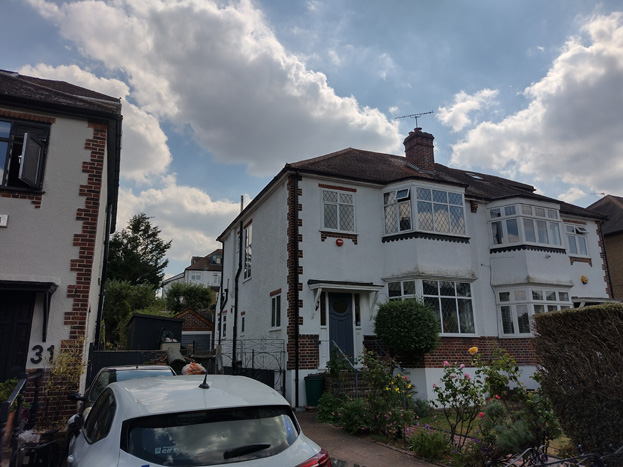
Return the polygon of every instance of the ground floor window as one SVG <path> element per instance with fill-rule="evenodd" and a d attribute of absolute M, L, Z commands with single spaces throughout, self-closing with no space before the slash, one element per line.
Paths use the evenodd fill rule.
<path fill-rule="evenodd" d="M 388 282 L 388 295 L 390 300 L 400 300 L 420 298 L 425 302 L 437 316 L 439 321 L 439 328 L 442 335 L 463 334 L 475 334 L 475 324 L 471 291 L 471 284 L 467 282 L 426 280 L 406 280 L 397 282 Z"/>
<path fill-rule="evenodd" d="M 535 314 L 569 308 L 572 306 L 567 290 L 544 289 L 543 288 L 517 288 L 509 290 L 497 291 L 498 308 L 500 315 L 502 335 L 525 335 L 531 333 L 531 317 Z"/>

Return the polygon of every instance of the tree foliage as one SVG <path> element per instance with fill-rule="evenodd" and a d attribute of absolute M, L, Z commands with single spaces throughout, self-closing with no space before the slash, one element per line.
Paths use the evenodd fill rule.
<path fill-rule="evenodd" d="M 164 275 L 164 270 L 168 263 L 165 257 L 166 253 L 171 246 L 172 240 L 166 242 L 160 238 L 161 230 L 150 222 L 150 218 L 144 212 L 131 217 L 127 227 L 120 232 L 115 233 L 110 240 L 107 276 L 111 280 L 125 281 L 132 285 L 150 284 L 156 289 L 160 288 Z"/>
<path fill-rule="evenodd" d="M 154 285 L 150 284 L 146 284 L 134 285 L 127 281 L 113 280 L 106 281 L 105 298 L 103 310 L 104 334 L 103 338 L 107 344 L 114 346 L 122 344 L 121 337 L 125 335 L 125 328 L 131 316 L 132 312 L 151 307 L 157 302 Z"/>
<path fill-rule="evenodd" d="M 422 355 L 435 349 L 439 341 L 439 322 L 433 312 L 424 304 L 416 300 L 410 300 L 398 301 L 394 300 L 381 304 L 375 319 L 375 332 L 379 339 L 393 351 L 402 354 L 409 354 Z"/>
<path fill-rule="evenodd" d="M 189 308 L 195 311 L 201 311 L 208 310 L 215 301 L 215 295 L 212 289 L 199 284 L 195 284 L 175 282 L 167 289 L 165 298 L 167 310 L 173 313 L 178 313 Z"/>

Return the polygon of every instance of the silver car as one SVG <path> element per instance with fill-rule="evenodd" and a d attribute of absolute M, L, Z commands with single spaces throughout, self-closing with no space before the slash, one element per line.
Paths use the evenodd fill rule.
<path fill-rule="evenodd" d="M 196 375 L 171 378 L 151 378 L 113 383 L 104 389 L 85 421 L 78 415 L 79 434 L 69 445 L 68 465 L 74 467 L 142 467 L 173 466 L 197 467 L 235 463 L 239 467 L 254 466 L 331 467 L 329 454 L 303 434 L 289 404 L 279 393 L 262 383 L 242 376 L 210 375 Z"/>

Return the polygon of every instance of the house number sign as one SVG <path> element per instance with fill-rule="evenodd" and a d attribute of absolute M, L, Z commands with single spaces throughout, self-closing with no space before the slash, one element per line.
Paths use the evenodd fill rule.
<path fill-rule="evenodd" d="M 34 365 L 41 363 L 43 359 L 43 354 L 44 350 L 43 346 L 39 345 L 34 345 L 31 350 L 35 353 L 34 356 L 30 358 L 31 363 L 36 364 Z M 49 361 L 52 362 L 54 355 L 54 349 L 56 348 L 52 345 L 45 350 L 48 352 L 49 357 Z"/>

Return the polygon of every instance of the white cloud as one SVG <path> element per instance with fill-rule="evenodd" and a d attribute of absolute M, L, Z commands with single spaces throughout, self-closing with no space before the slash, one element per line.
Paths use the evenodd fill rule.
<path fill-rule="evenodd" d="M 136 214 L 142 212 L 153 218 L 152 223 L 162 230 L 161 238 L 165 240 L 174 239 L 167 256 L 172 261 L 188 261 L 192 255 L 207 254 L 221 245 L 216 239 L 239 212 L 239 203 L 226 200 L 215 201 L 206 193 L 198 188 L 178 185 L 175 176 L 171 175 L 163 178 L 160 183 L 161 187 L 144 190 L 136 193 L 126 187 L 119 190 L 119 209 L 117 219 L 117 230 L 124 228 L 131 217 Z"/>
<path fill-rule="evenodd" d="M 498 96 L 498 90 L 484 89 L 470 96 L 462 90 L 454 96 L 454 101 L 452 106 L 439 108 L 436 117 L 445 125 L 450 127 L 455 132 L 463 130 L 467 126 L 473 124 L 473 122 L 469 115 L 478 111 L 496 104 L 495 98 Z"/>
<path fill-rule="evenodd" d="M 544 77 L 527 88 L 524 93 L 530 101 L 526 108 L 498 123 L 483 122 L 469 132 L 463 140 L 453 146 L 452 164 L 462 167 L 485 167 L 509 174 L 531 177 L 542 184 L 545 191 L 556 181 L 569 185 L 589 187 L 588 192 L 621 192 L 620 175 L 623 171 L 623 133 L 620 126 L 623 121 L 623 13 L 614 13 L 607 16 L 596 16 L 587 21 L 582 30 L 587 38 L 575 37 L 569 39 Z M 576 199 L 579 191 L 571 190 L 561 196 L 568 199 Z M 557 196 L 549 191 L 549 196 Z"/>
<path fill-rule="evenodd" d="M 560 194 L 557 198 L 568 203 L 573 203 L 580 199 L 581 199 L 587 195 L 587 193 L 581 189 L 577 187 L 572 187 L 564 193 Z"/>
<path fill-rule="evenodd" d="M 154 117 L 126 100 L 129 94 L 129 88 L 126 83 L 116 79 L 108 79 L 99 77 L 74 65 L 54 67 L 40 64 L 39 65 L 22 67 L 19 72 L 25 75 L 64 81 L 96 91 L 109 96 L 121 98 L 122 105 L 123 123 L 121 170 L 121 177 L 139 182 L 146 182 L 148 178 L 165 172 L 172 158 L 167 145 L 167 139 L 158 122 Z"/>
<path fill-rule="evenodd" d="M 387 119 L 379 110 L 360 106 L 355 98 L 337 96 L 327 82 L 324 74 L 308 70 L 304 62 L 286 51 L 277 40 L 261 13 L 250 0 L 224 4 L 209 0 L 185 0 L 181 1 L 153 0 L 78 1 L 63 3 L 56 8 L 42 0 L 28 0 L 36 9 L 57 24 L 64 38 L 74 42 L 82 53 L 116 73 L 127 75 L 133 101 L 145 112 L 176 124 L 190 126 L 196 140 L 220 162 L 247 164 L 250 173 L 258 175 L 274 174 L 285 163 L 351 146 L 381 151 L 400 151 L 400 137 L 397 123 Z"/>

